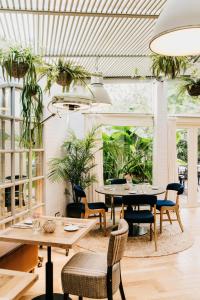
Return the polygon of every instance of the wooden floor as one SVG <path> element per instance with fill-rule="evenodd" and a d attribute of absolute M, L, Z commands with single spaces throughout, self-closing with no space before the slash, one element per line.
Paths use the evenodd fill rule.
<path fill-rule="evenodd" d="M 200 208 L 184 208 L 181 212 L 184 227 L 189 230 L 194 237 L 195 241 L 193 247 L 183 252 L 165 257 L 153 258 L 142 258 L 138 259 L 130 258 L 124 258 L 122 262 L 122 276 L 127 300 L 200 300 Z M 56 292 L 61 292 L 60 274 L 62 266 L 65 264 L 68 259 L 64 254 L 64 251 L 56 248 L 53 253 L 54 269 L 54 288 Z M 39 294 L 43 293 L 45 284 L 44 279 L 44 266 L 36 270 L 39 275 L 39 279 L 29 291 L 19 300 L 28 300 Z M 41 255 L 46 258 L 46 251 L 41 249 Z M 114 296 L 114 300 L 121 299 L 118 293 Z M 72 297 L 72 299 L 77 299 L 77 297 Z M 72 250 L 70 254 L 74 254 Z"/>

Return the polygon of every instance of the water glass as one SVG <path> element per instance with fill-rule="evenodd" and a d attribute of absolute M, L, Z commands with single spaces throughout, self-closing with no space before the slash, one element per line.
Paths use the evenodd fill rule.
<path fill-rule="evenodd" d="M 38 233 L 40 231 L 41 227 L 40 220 L 38 218 L 34 218 L 36 219 L 33 219 L 32 223 L 33 225 L 32 229 L 33 227 L 33 233 Z"/>

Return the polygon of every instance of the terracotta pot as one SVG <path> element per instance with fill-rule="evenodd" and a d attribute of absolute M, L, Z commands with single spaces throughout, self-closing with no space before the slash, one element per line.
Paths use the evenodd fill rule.
<path fill-rule="evenodd" d="M 10 70 L 10 66 L 8 62 L 5 62 L 4 65 L 7 72 L 11 77 L 19 79 L 24 77 L 26 74 L 28 70 L 29 66 L 27 63 L 22 63 L 14 62 L 12 63 L 12 67 Z"/>
<path fill-rule="evenodd" d="M 199 96 L 200 94 L 200 85 L 196 84 L 193 85 L 189 88 L 187 88 L 188 94 L 191 96 Z"/>
<path fill-rule="evenodd" d="M 71 83 L 72 83 L 73 79 L 70 74 L 64 71 L 62 72 L 60 72 L 58 76 L 56 81 L 58 85 L 60 85 L 64 87 L 68 87 L 68 89 Z"/>

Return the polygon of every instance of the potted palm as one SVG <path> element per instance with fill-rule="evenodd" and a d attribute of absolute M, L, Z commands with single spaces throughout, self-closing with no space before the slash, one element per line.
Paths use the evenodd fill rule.
<path fill-rule="evenodd" d="M 94 151 L 96 139 L 95 137 L 99 127 L 95 127 L 82 139 L 77 138 L 77 137 L 73 132 L 69 132 L 69 135 L 66 141 L 63 143 L 62 148 L 63 156 L 58 158 L 54 158 L 50 161 L 49 166 L 50 171 L 49 173 L 49 177 L 52 182 L 59 181 L 64 181 L 71 184 L 71 188 L 67 190 L 68 195 L 71 189 L 73 192 L 73 186 L 76 184 L 80 185 L 84 189 L 89 187 L 92 183 L 96 181 L 96 177 L 90 171 L 95 167 L 94 160 Z M 82 203 L 78 203 L 78 201 L 72 191 L 73 199 L 74 203 L 69 203 L 67 206 L 67 215 L 71 217 L 80 217 L 83 206 Z"/>
<path fill-rule="evenodd" d="M 163 76 L 168 78 L 170 79 L 174 79 L 185 72 L 187 67 L 188 67 L 189 62 L 188 58 L 184 56 L 182 57 L 169 56 L 157 55 L 153 54 L 155 55 L 152 55 L 152 65 L 151 67 L 153 75 L 158 79 Z"/>
<path fill-rule="evenodd" d="M 65 61 L 61 59 L 57 60 L 59 62 L 52 65 L 48 65 L 44 66 L 41 68 L 39 70 L 41 77 L 47 76 L 47 81 L 45 90 L 50 92 L 52 85 L 55 83 L 62 86 L 63 90 L 63 92 L 69 91 L 70 86 L 73 82 L 75 84 L 80 83 L 84 85 L 86 85 L 86 81 L 89 76 L 90 78 L 90 73 L 84 68 L 69 61 Z"/>

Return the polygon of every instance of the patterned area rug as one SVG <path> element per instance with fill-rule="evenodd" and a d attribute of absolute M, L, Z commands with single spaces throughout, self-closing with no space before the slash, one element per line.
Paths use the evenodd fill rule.
<path fill-rule="evenodd" d="M 165 223 L 163 227 L 163 232 L 161 235 L 159 232 L 159 228 L 157 229 L 158 239 L 157 243 L 158 245 L 158 252 L 155 251 L 155 247 L 154 240 L 150 241 L 149 231 L 146 235 L 138 237 L 129 237 L 126 249 L 124 256 L 129 257 L 137 258 L 152 257 L 171 255 L 185 250 L 193 246 L 193 239 L 190 233 L 186 231 L 182 233 L 179 227 L 174 221 L 172 225 Z M 107 250 L 109 235 L 106 238 L 101 231 L 98 226 L 91 231 L 82 239 L 78 242 L 77 247 L 82 249 L 100 253 L 108 251 Z M 112 231 L 110 226 L 108 231 Z"/>

